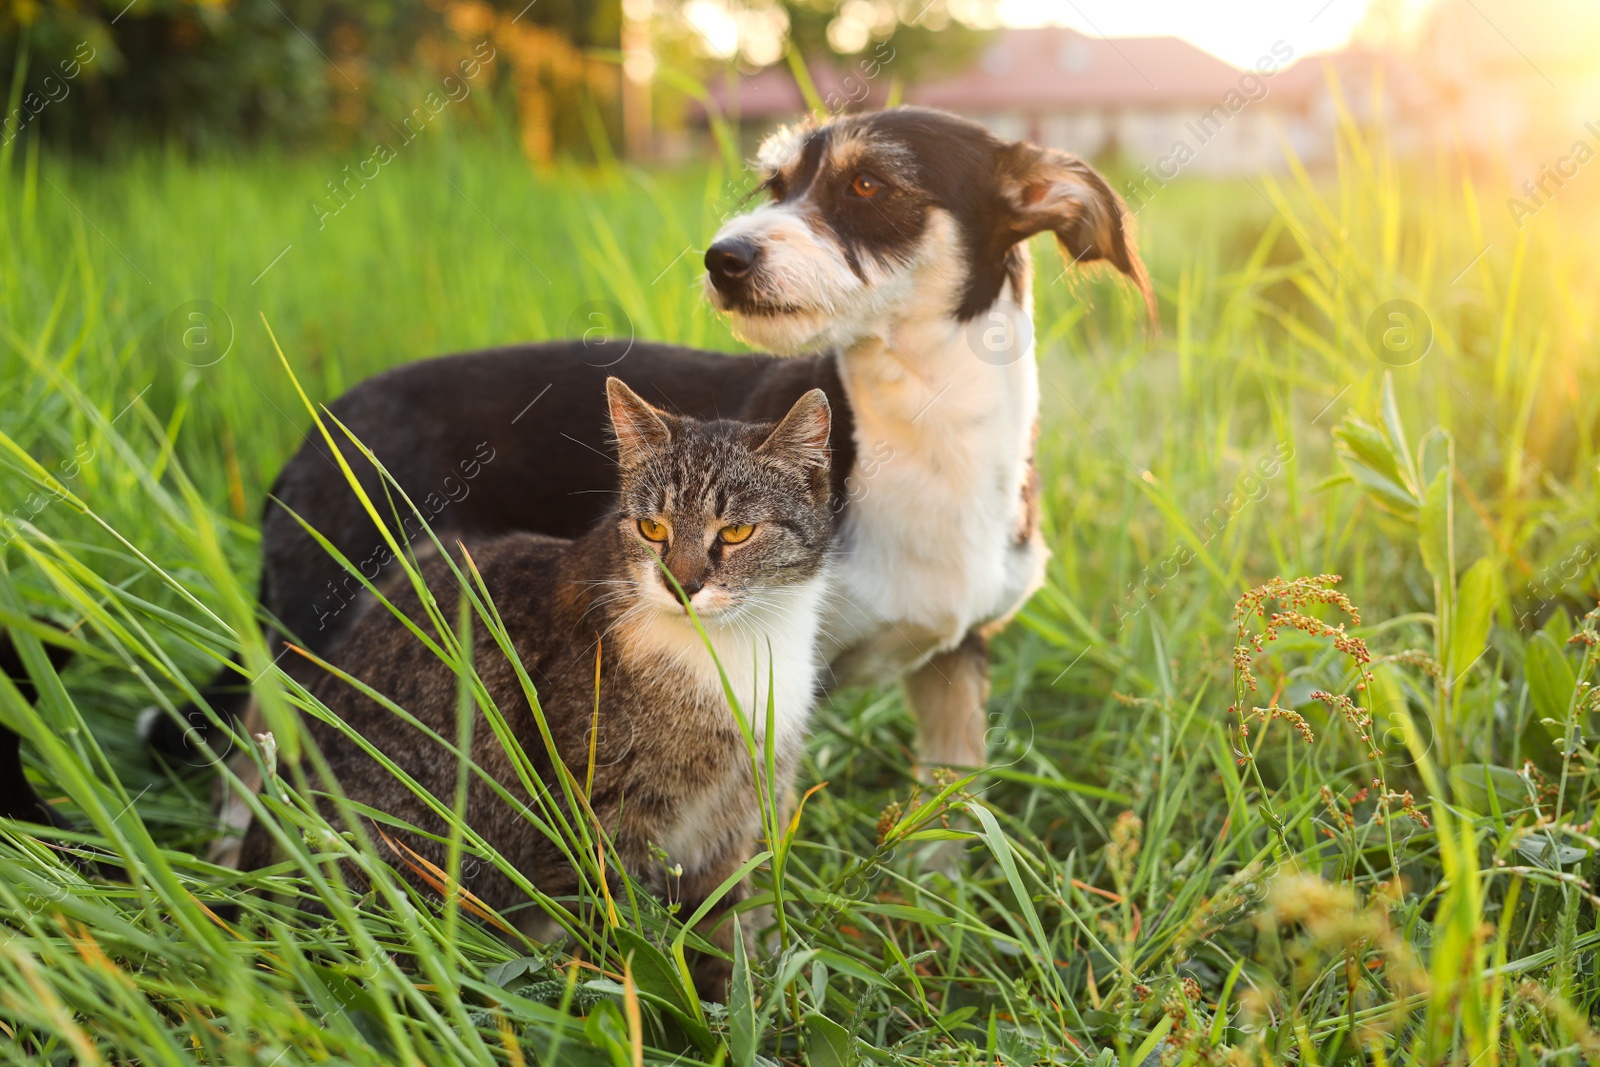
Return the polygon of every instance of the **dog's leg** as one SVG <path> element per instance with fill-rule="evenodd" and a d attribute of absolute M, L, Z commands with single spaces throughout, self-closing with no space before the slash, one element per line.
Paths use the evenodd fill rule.
<path fill-rule="evenodd" d="M 218 774 L 214 780 L 213 809 L 218 813 L 219 833 L 209 844 L 207 860 L 225 867 L 241 868 L 244 858 L 245 844 L 252 827 L 252 812 L 244 798 L 234 791 L 227 776 Z M 228 767 L 242 780 L 242 787 L 252 793 L 260 793 L 262 786 L 261 771 L 245 747 L 227 758 Z M 247 739 L 247 744 L 253 744 L 254 737 L 265 730 L 265 723 L 258 702 L 252 697 L 237 728 Z M 264 854 L 250 856 L 254 866 L 263 866 L 270 861 L 270 845 L 264 840 L 253 843 L 252 853 L 268 851 Z"/>
<path fill-rule="evenodd" d="M 906 678 L 907 697 L 918 724 L 918 750 L 919 773 L 925 780 L 935 767 L 980 768 L 986 763 L 985 739 L 986 707 L 989 691 L 987 639 L 975 629 L 956 648 L 936 655 Z"/>

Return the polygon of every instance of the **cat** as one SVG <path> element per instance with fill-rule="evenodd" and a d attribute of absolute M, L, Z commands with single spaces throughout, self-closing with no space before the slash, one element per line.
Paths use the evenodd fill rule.
<path fill-rule="evenodd" d="M 652 407 L 614 377 L 606 385 L 621 470 L 620 498 L 614 511 L 576 541 L 519 532 L 465 546 L 534 686 L 557 751 L 581 790 L 592 759 L 594 779 L 586 801 L 626 870 L 690 914 L 752 855 L 760 832 L 760 810 L 751 758 L 706 640 L 762 745 L 771 686 L 777 797 L 787 795 L 818 686 L 818 633 L 831 547 L 829 404 L 820 388 L 804 394 L 777 425 L 681 418 Z M 332 659 L 446 739 L 457 737 L 458 676 L 381 605 L 368 607 Z M 473 731 L 472 759 L 518 800 L 513 806 L 475 775 L 468 790 L 466 822 L 548 897 L 572 896 L 580 887 L 570 861 L 518 805 L 539 811 L 480 711 Z M 324 705 L 447 805 L 454 795 L 458 763 L 441 745 L 332 674 L 322 674 L 310 687 Z M 407 822 L 425 834 L 383 832 L 427 861 L 444 867 L 444 846 L 424 835 L 445 833 L 443 820 L 335 727 L 309 715 L 306 726 L 349 798 Z M 573 818 L 516 672 L 480 618 L 473 621 L 475 670 L 567 819 Z M 467 864 L 462 888 L 530 932 L 547 930 L 544 914 L 492 863 Z M 258 822 L 247 832 L 240 858 L 245 870 L 272 862 L 271 837 Z M 698 960 L 694 978 L 703 995 L 718 1000 L 730 973 L 725 960 Z M 431 625 L 404 574 L 387 597 L 427 633 Z M 742 885 L 726 896 L 706 920 L 713 942 L 731 946 L 730 923 L 714 921 L 746 894 Z M 435 553 L 420 569 L 436 596 L 456 582 L 446 560 Z M 439 609 L 454 626 L 458 598 L 440 595 Z M 684 606 L 685 598 L 704 628 L 704 640 Z"/>

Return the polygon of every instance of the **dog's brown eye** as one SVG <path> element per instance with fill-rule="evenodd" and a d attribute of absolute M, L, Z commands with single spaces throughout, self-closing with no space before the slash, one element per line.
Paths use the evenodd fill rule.
<path fill-rule="evenodd" d="M 883 182 L 869 174 L 864 173 L 856 175 L 851 184 L 851 189 L 854 194 L 864 199 L 870 199 L 880 194 L 885 187 Z"/>
<path fill-rule="evenodd" d="M 646 540 L 657 543 L 665 542 L 668 537 L 668 531 L 665 525 L 650 519 L 639 519 L 637 525 L 639 532 Z"/>

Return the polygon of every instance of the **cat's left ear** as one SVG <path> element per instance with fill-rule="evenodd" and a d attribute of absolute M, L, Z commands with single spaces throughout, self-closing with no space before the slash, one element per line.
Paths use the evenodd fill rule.
<path fill-rule="evenodd" d="M 677 419 L 647 403 L 618 378 L 610 377 L 606 384 L 611 421 L 617 442 L 619 462 L 626 468 L 642 461 L 648 453 L 661 449 L 671 442 Z"/>
<path fill-rule="evenodd" d="M 799 465 L 827 469 L 830 463 L 829 437 L 831 428 L 831 407 L 825 393 L 820 389 L 813 389 L 803 395 L 757 449 L 757 454 L 775 458 L 784 458 Z"/>

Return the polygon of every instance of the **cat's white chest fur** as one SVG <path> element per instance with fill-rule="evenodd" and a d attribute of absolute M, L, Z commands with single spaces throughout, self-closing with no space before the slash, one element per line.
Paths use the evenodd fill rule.
<path fill-rule="evenodd" d="M 1013 613 L 1039 584 L 1048 552 L 1037 537 L 1019 539 L 1038 402 L 1037 370 L 1031 346 L 1024 344 L 1007 363 L 1005 352 L 981 359 L 973 340 L 1002 320 L 965 325 L 932 316 L 878 344 L 862 343 L 839 356 L 839 368 L 851 402 L 857 457 L 833 570 L 836 593 L 824 624 L 825 647 L 836 684 L 874 684 L 916 668 L 930 656 L 958 644 L 970 630 Z M 990 312 L 1025 322 L 1029 308 L 1002 298 Z"/>
<path fill-rule="evenodd" d="M 828 593 L 827 568 L 805 583 L 761 591 L 759 599 L 734 619 L 704 618 L 705 640 L 685 616 L 659 615 L 627 632 L 628 655 L 653 661 L 683 678 L 684 697 L 709 715 L 726 715 L 729 728 L 738 729 L 717 670 L 718 662 L 755 738 L 758 764 L 765 764 L 759 750 L 765 741 L 769 692 L 772 698 L 775 748 L 790 767 L 799 751 L 818 692 L 819 654 L 818 639 L 822 607 Z M 658 845 L 689 870 L 723 844 L 730 830 L 729 804 L 752 812 L 748 771 L 743 767 L 714 780 L 709 766 L 705 790 L 683 804 Z"/>

